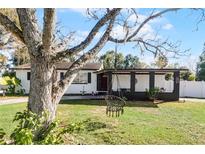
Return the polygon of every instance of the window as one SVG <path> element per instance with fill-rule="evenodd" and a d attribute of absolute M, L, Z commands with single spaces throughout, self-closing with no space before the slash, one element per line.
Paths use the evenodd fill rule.
<path fill-rule="evenodd" d="M 88 83 L 91 83 L 91 72 L 88 72 Z"/>
<path fill-rule="evenodd" d="M 30 80 L 30 72 L 27 72 L 27 80 Z"/>
<path fill-rule="evenodd" d="M 79 72 L 76 77 L 73 81 L 74 84 L 83 84 L 88 83 L 88 73 L 80 72 Z"/>
<path fill-rule="evenodd" d="M 63 80 L 64 78 L 64 72 L 60 72 L 60 80 Z"/>

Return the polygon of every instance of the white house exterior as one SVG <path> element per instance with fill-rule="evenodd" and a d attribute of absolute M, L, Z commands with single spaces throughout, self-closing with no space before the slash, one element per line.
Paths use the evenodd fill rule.
<path fill-rule="evenodd" d="M 83 68 L 78 74 L 76 78 L 71 85 L 67 90 L 65 94 L 66 95 L 86 94 L 91 94 L 96 93 L 97 89 L 96 90 L 97 81 L 96 74 L 92 72 L 102 69 L 102 65 L 98 63 L 88 63 L 88 64 L 83 67 Z M 29 93 L 30 85 L 30 64 L 26 64 L 14 68 L 17 78 L 19 78 L 21 81 L 22 88 L 25 89 L 25 93 L 27 94 Z M 57 72 L 57 79 L 60 80 L 60 79 L 69 67 L 71 64 L 72 63 L 64 62 L 62 63 L 60 63 L 56 64 Z"/>
<path fill-rule="evenodd" d="M 125 91 L 126 95 L 130 98 L 134 98 L 136 99 L 140 98 L 145 99 L 146 97 L 146 89 L 157 87 L 163 89 L 163 93 L 160 94 L 162 99 L 175 99 L 175 100 L 179 98 L 179 72 L 182 70 L 174 69 L 124 69 L 120 70 L 112 69 L 103 69 L 102 64 L 98 63 L 87 63 L 78 74 L 72 83 L 66 91 L 65 95 L 90 95 L 102 93 L 115 94 L 119 91 Z M 26 64 L 14 68 L 17 77 L 21 80 L 22 88 L 25 89 L 25 93 L 29 95 L 30 83 L 30 64 Z M 63 76 L 66 71 L 70 67 L 72 63 L 66 62 L 56 64 L 57 75 L 57 79 L 63 78 Z M 174 73 L 174 79 L 166 82 L 165 77 L 166 73 Z"/>

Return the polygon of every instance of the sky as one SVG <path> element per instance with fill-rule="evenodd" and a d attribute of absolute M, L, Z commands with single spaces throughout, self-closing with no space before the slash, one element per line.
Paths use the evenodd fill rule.
<path fill-rule="evenodd" d="M 170 12 L 166 14 L 159 18 L 154 19 L 145 26 L 142 33 L 147 35 L 144 37 L 153 37 L 157 33 L 163 39 L 169 38 L 169 40 L 174 42 L 181 41 L 180 49 L 182 50 L 190 49 L 188 56 L 183 56 L 177 59 L 171 58 L 169 60 L 171 64 L 177 62 L 181 65 L 184 65 L 188 67 L 193 71 L 196 67 L 196 63 L 200 54 L 201 54 L 203 48 L 203 44 L 205 41 L 205 22 L 201 22 L 198 26 L 197 23 L 199 20 L 200 15 L 201 15 L 199 11 L 195 11 L 188 9 L 184 9 L 176 12 Z M 57 19 L 63 27 L 63 32 L 76 31 L 77 33 L 77 37 L 76 41 L 79 42 L 83 40 L 87 35 L 93 26 L 95 25 L 96 21 L 88 20 L 85 9 L 58 9 L 57 14 Z M 138 48 L 133 48 L 134 44 L 118 44 L 118 52 L 122 52 L 125 55 L 129 53 L 133 55 L 139 56 L 141 60 L 147 63 L 150 63 L 154 61 L 154 57 L 150 52 L 146 52 L 142 55 Z M 149 14 L 152 9 L 140 9 L 136 9 L 139 18 L 142 20 Z M 105 47 L 102 49 L 98 55 L 104 54 L 107 50 L 113 50 L 117 44 L 112 43 L 107 43 Z M 120 28 L 115 28 L 116 32 L 120 35 L 124 31 Z M 42 11 L 39 11 L 38 14 L 42 16 Z"/>
<path fill-rule="evenodd" d="M 205 21 L 200 23 L 197 27 L 197 21 L 198 23 L 200 13 L 189 9 L 183 9 L 176 12 L 170 12 L 165 14 L 161 17 L 155 19 L 146 24 L 142 30 L 140 34 L 148 39 L 154 37 L 157 33 L 159 38 L 164 39 L 168 38 L 172 42 L 181 41 L 180 49 L 182 50 L 190 49 L 188 56 L 183 56 L 179 58 L 170 58 L 169 61 L 171 63 L 178 63 L 185 66 L 189 67 L 193 71 L 195 70 L 199 55 L 201 54 L 205 40 Z M 97 22 L 93 20 L 89 20 L 86 14 L 86 9 L 78 9 L 73 8 L 71 9 L 57 9 L 57 21 L 61 28 L 61 32 L 65 35 L 71 32 L 75 31 L 75 37 L 74 41 L 72 45 L 78 44 L 87 36 L 89 32 L 96 23 Z M 117 44 L 118 51 L 123 53 L 124 55 L 128 54 L 137 55 L 140 59 L 140 60 L 149 64 L 153 62 L 154 58 L 153 54 L 146 52 L 142 54 L 138 48 L 134 47 L 134 44 L 130 43 L 124 44 Z M 143 9 L 137 8 L 136 11 L 138 15 L 138 20 L 143 21 L 149 14 L 153 9 Z M 108 42 L 98 55 L 99 56 L 109 50 L 114 50 L 116 45 L 115 43 L 110 43 Z M 39 24 L 42 29 L 43 17 L 43 9 L 37 9 L 37 16 Z M 113 34 L 119 37 L 123 35 L 123 28 L 119 26 L 114 28 Z M 88 48 L 88 49 L 92 47 L 102 34 L 102 30 L 101 30 L 92 44 Z M 134 17 L 129 20 L 135 20 Z M 159 11 L 157 8 L 155 11 Z"/>

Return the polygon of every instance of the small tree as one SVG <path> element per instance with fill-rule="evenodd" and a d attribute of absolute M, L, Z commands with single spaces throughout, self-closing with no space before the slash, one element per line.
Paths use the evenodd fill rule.
<path fill-rule="evenodd" d="M 136 56 L 134 56 L 130 54 L 129 54 L 125 56 L 124 67 L 125 69 L 130 68 L 142 68 L 143 66 L 141 62 L 140 62 L 138 57 Z"/>
<path fill-rule="evenodd" d="M 124 57 L 122 53 L 116 53 L 116 52 L 112 50 L 113 51 L 108 51 L 103 55 L 100 57 L 100 59 L 103 63 L 104 68 L 111 69 L 115 68 L 119 69 L 124 67 Z"/>
<path fill-rule="evenodd" d="M 199 57 L 199 61 L 197 65 L 197 80 L 198 80 L 202 81 L 201 80 L 205 81 L 205 42 L 204 44 L 203 51 L 201 55 Z"/>

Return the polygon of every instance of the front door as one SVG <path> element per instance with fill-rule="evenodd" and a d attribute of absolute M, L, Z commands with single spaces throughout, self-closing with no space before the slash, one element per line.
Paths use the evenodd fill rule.
<path fill-rule="evenodd" d="M 107 91 L 107 76 L 103 74 L 98 74 L 97 77 L 97 90 L 100 91 Z"/>

